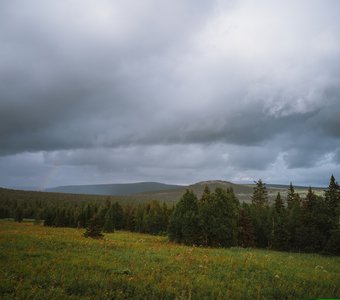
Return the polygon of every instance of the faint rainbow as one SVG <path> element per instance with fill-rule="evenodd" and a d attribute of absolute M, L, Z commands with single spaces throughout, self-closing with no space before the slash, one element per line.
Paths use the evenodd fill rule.
<path fill-rule="evenodd" d="M 51 167 L 49 171 L 47 173 L 43 178 L 39 186 L 39 191 L 43 191 L 47 186 L 52 177 L 55 175 L 59 167 L 60 166 L 56 163 L 54 163 Z"/>

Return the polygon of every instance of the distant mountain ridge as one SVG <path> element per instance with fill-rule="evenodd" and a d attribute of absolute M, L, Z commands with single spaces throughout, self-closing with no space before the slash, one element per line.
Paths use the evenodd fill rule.
<path fill-rule="evenodd" d="M 49 192 L 76 194 L 102 195 L 115 195 L 119 196 L 124 195 L 132 195 L 140 193 L 157 191 L 170 190 L 181 188 L 183 186 L 177 185 L 166 184 L 155 182 L 139 182 L 137 183 L 109 184 L 83 185 L 78 185 L 60 186 L 58 187 L 45 189 L 44 191 Z"/>
<path fill-rule="evenodd" d="M 238 194 L 250 194 L 253 190 L 251 186 L 239 184 L 235 184 L 227 181 L 217 180 L 209 180 L 207 181 L 203 181 L 187 186 L 167 184 L 155 182 L 124 183 L 120 184 L 107 184 L 85 185 L 78 185 L 60 186 L 58 187 L 45 189 L 44 191 L 49 192 L 76 194 L 103 195 L 127 196 L 132 195 L 139 195 L 144 196 L 148 195 L 153 198 L 164 198 L 168 193 L 171 198 L 179 198 L 184 193 L 186 189 L 191 189 L 200 197 L 203 192 L 204 187 L 207 185 L 212 191 L 219 187 L 224 189 L 231 188 Z"/>
<path fill-rule="evenodd" d="M 190 189 L 200 198 L 206 185 L 207 185 L 212 192 L 218 187 L 223 189 L 232 188 L 239 200 L 249 202 L 253 192 L 254 184 L 236 184 L 231 182 L 220 180 L 208 180 L 192 184 L 187 186 L 167 184 L 155 182 L 146 182 L 119 184 L 78 185 L 62 186 L 44 190 L 48 192 L 73 194 L 96 195 L 119 196 L 133 197 L 137 201 L 157 200 L 167 202 L 177 202 L 182 196 L 186 189 Z M 274 200 L 279 191 L 283 197 L 287 194 L 288 185 L 274 184 L 267 184 L 269 200 Z M 302 195 L 306 194 L 308 188 L 296 186 L 295 190 Z M 316 193 L 323 193 L 323 188 L 312 188 Z"/>
<path fill-rule="evenodd" d="M 0 194 L 13 193 L 19 198 L 24 196 L 35 197 L 42 200 L 45 196 L 57 199 L 82 199 L 86 202 L 86 199 L 106 199 L 106 196 L 113 200 L 121 203 L 130 204 L 147 203 L 152 200 L 156 200 L 174 205 L 182 196 L 186 189 L 191 189 L 200 198 L 206 184 L 212 192 L 218 187 L 223 189 L 232 188 L 238 198 L 242 202 L 250 202 L 253 192 L 254 184 L 237 184 L 226 181 L 218 180 L 208 180 L 185 186 L 179 185 L 174 185 L 155 182 L 145 182 L 121 184 L 76 185 L 64 186 L 48 189 L 44 191 L 36 191 L 12 190 L 0 187 Z M 278 192 L 280 192 L 282 197 L 286 197 L 289 185 L 271 184 L 267 184 L 269 200 L 273 202 Z M 307 193 L 309 188 L 298 186 L 294 186 L 296 192 L 304 198 Z M 314 192 L 319 195 L 323 195 L 325 188 L 320 187 L 316 188 L 312 187 Z"/>

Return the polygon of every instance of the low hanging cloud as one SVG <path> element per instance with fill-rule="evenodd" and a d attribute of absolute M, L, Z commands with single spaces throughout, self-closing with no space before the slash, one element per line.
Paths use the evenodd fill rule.
<path fill-rule="evenodd" d="M 262 177 L 274 182 L 294 180 L 294 173 L 298 182 L 307 182 L 310 175 L 313 183 L 324 184 L 331 173 L 340 176 L 339 158 L 340 140 L 340 22 L 337 13 L 340 9 L 340 3 L 332 0 L 275 3 L 271 1 L 195 1 L 163 3 L 153 0 L 128 2 L 124 1 L 29 1 L 5 0 L 0 3 L 0 164 L 4 173 L 0 178 L 0 185 L 39 185 L 38 180 L 57 162 L 61 178 L 53 177 L 47 185 L 78 183 L 147 180 L 190 183 L 196 180 L 218 178 L 248 181 Z M 26 163 L 31 162 L 32 155 L 38 158 L 30 176 L 22 176 Z M 279 161 L 281 170 L 276 169 Z M 328 172 L 327 178 L 321 178 Z"/>

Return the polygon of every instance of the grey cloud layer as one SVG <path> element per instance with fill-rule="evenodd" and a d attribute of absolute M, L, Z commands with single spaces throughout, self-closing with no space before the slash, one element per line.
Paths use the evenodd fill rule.
<path fill-rule="evenodd" d="M 154 0 L 138 1 L 26 1 L 5 1 L 0 3 L 0 155 L 8 157 L 27 152 L 59 153 L 61 164 L 80 167 L 88 164 L 102 168 L 101 157 L 119 156 L 120 149 L 124 149 L 125 157 L 119 164 L 117 159 L 111 161 L 113 168 L 128 170 L 131 161 L 145 171 L 145 165 L 161 166 L 164 172 L 169 166 L 162 164 L 164 160 L 180 169 L 188 159 L 177 161 L 173 153 L 195 153 L 195 147 L 206 154 L 197 158 L 190 168 L 205 168 L 208 177 L 208 163 L 215 164 L 209 157 L 216 157 L 215 165 L 226 164 L 236 170 L 264 170 L 270 168 L 280 156 L 288 168 L 316 168 L 320 162 L 330 159 L 332 170 L 339 171 L 340 107 L 340 24 L 337 13 L 340 9 L 339 1 L 287 1 L 283 3 L 268 1 L 197 1 L 162 3 Z M 162 155 L 154 155 L 154 150 L 162 148 Z M 147 152 L 139 158 L 139 151 Z"/>

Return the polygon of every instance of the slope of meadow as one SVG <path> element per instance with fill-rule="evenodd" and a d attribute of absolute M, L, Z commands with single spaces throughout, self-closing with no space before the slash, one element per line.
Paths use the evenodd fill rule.
<path fill-rule="evenodd" d="M 102 240 L 87 239 L 82 236 L 83 230 L 64 228 L 48 228 L 30 223 L 18 223 L 0 220 L 0 299 L 7 299 L 160 299 L 292 299 L 331 298 L 340 297 L 340 257 L 325 257 L 313 254 L 303 254 L 234 248 L 230 249 L 214 249 L 190 247 L 169 243 L 166 237 L 155 236 L 126 232 L 107 233 Z"/>

